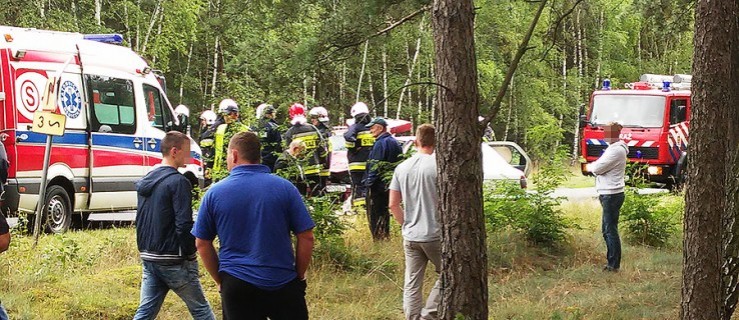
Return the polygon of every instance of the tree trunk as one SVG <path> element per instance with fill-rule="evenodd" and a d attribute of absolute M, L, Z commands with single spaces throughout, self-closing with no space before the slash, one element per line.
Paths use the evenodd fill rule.
<path fill-rule="evenodd" d="M 191 41 L 188 53 L 185 73 L 181 76 L 180 86 L 179 91 L 179 104 L 182 104 L 184 91 L 184 85 L 186 78 L 189 74 L 193 52 L 193 48 L 195 41 L 195 37 L 193 37 L 192 41 Z"/>
<path fill-rule="evenodd" d="M 474 9 L 472 0 L 435 0 L 432 11 L 432 19 L 435 49 L 436 81 L 440 86 L 437 96 L 438 102 L 436 127 L 437 131 L 437 152 L 439 201 L 438 206 L 442 232 L 442 298 L 440 308 L 441 319 L 452 320 L 463 315 L 464 319 L 483 320 L 488 318 L 487 260 L 485 224 L 482 209 L 482 190 L 481 143 L 482 131 L 478 125 L 479 105 L 474 37 Z"/>
<path fill-rule="evenodd" d="M 216 90 L 217 79 L 218 63 L 218 56 L 219 40 L 219 36 L 217 35 L 214 42 L 213 63 L 212 81 L 211 88 L 211 94 L 213 98 L 215 98 Z"/>
<path fill-rule="evenodd" d="M 362 64 L 359 77 L 356 95 L 355 103 L 360 101 L 360 97 L 361 91 L 362 82 L 366 66 L 367 60 L 367 56 L 369 43 L 369 39 L 365 42 L 365 46 L 363 56 Z"/>
<path fill-rule="evenodd" d="M 412 79 L 413 73 L 419 54 L 421 47 L 421 40 L 424 28 L 425 18 L 425 14 L 421 20 L 419 28 L 419 35 L 417 39 L 415 50 L 410 66 L 408 70 L 408 75 L 404 84 L 404 86 L 408 86 Z M 400 119 L 400 115 L 401 109 L 402 104 L 405 93 L 409 88 L 403 88 L 401 91 L 398 106 L 396 113 L 396 119 Z M 409 105 L 411 105 L 411 101 L 409 101 Z"/>
<path fill-rule="evenodd" d="M 387 117 L 388 113 L 388 93 L 388 81 L 387 52 L 386 45 L 383 45 L 382 57 L 383 65 L 383 92 L 384 104 L 383 117 Z"/>
<path fill-rule="evenodd" d="M 367 76 L 368 76 L 369 92 L 370 97 L 373 108 L 374 110 L 377 106 L 376 105 L 376 100 L 374 90 L 372 77 L 372 73 L 368 71 Z"/>
<path fill-rule="evenodd" d="M 736 81 L 736 35 L 738 31 L 736 16 L 737 9 L 735 1 L 725 0 L 710 1 L 700 0 L 696 7 L 693 69 L 694 75 L 692 93 L 690 157 L 688 164 L 688 180 L 684 221 L 683 279 L 681 311 L 682 319 L 729 319 L 732 315 L 724 309 L 726 283 L 722 283 L 722 216 L 727 208 L 725 183 L 736 184 L 734 175 L 725 171 L 732 163 L 727 164 L 727 159 L 731 159 L 736 148 L 736 140 L 728 141 L 727 137 L 736 139 L 736 134 L 727 130 L 737 130 L 736 124 L 729 125 L 730 119 L 736 117 L 737 94 Z"/>
<path fill-rule="evenodd" d="M 102 4 L 102 0 L 95 0 L 95 11 L 94 15 L 96 23 L 99 27 L 101 24 L 101 16 Z"/>
<path fill-rule="evenodd" d="M 148 28 L 146 32 L 141 52 L 146 52 L 147 47 L 151 32 L 156 22 L 162 6 L 162 0 L 158 0 L 160 1 L 157 1 L 156 6 L 152 14 Z"/>

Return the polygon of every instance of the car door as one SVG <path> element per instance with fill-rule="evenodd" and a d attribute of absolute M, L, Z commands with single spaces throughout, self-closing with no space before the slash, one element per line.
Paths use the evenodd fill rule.
<path fill-rule="evenodd" d="M 144 174 L 145 157 L 144 140 L 137 118 L 134 84 L 132 80 L 107 76 L 91 75 L 86 75 L 90 98 L 90 111 L 91 149 L 92 159 L 90 184 L 91 188 L 90 203 L 90 210 L 112 210 L 130 208 L 135 208 L 137 200 L 135 184 Z"/>

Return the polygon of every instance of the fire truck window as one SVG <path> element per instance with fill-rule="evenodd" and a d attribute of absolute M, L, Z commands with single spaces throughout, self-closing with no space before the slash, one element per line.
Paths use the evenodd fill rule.
<path fill-rule="evenodd" d="M 684 99 L 680 100 L 672 100 L 670 108 L 670 123 L 675 124 L 683 122 L 687 120 L 687 100 Z"/>
<path fill-rule="evenodd" d="M 149 120 L 153 126 L 162 130 L 167 131 L 171 129 L 173 123 L 172 116 L 168 106 L 162 97 L 158 89 L 150 85 L 144 84 L 144 93 L 148 112 Z"/>
<path fill-rule="evenodd" d="M 136 128 L 135 117 L 135 107 L 132 81 L 103 76 L 87 75 L 86 78 L 90 91 L 93 111 L 91 116 L 92 130 L 96 131 L 100 131 L 101 126 L 105 125 L 111 129 L 110 133 L 116 133 L 133 134 Z"/>

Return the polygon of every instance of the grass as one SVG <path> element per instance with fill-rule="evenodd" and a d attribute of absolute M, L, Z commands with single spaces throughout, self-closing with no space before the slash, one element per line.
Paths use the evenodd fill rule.
<path fill-rule="evenodd" d="M 517 233 L 503 232 L 489 236 L 489 295 L 490 319 L 677 319 L 680 295 L 681 259 L 680 238 L 674 239 L 668 248 L 658 249 L 624 244 L 622 271 L 616 274 L 604 273 L 599 269 L 604 262 L 605 248 L 599 231 L 600 207 L 595 200 L 562 204 L 566 214 L 577 221 L 581 228 L 570 230 L 567 243 L 555 249 L 531 248 Z M 62 236 L 42 236 L 37 248 L 33 250 L 31 237 L 14 236 L 10 250 L 0 256 L 0 296 L 12 319 L 130 319 L 137 308 L 141 271 L 135 244 L 135 232 L 132 227 L 68 233 Z M 374 244 L 368 232 L 364 217 L 348 217 L 353 226 L 344 237 L 344 247 L 317 250 L 309 274 L 307 298 L 312 319 L 403 319 L 402 309 L 403 255 L 398 226 L 394 225 L 392 241 Z M 184 305 L 175 295 L 169 294 L 158 319 L 178 319 L 190 317 Z M 213 282 L 201 266 L 201 282 L 216 313 L 220 313 L 220 300 Z M 429 273 L 426 280 L 426 292 L 435 279 Z"/>

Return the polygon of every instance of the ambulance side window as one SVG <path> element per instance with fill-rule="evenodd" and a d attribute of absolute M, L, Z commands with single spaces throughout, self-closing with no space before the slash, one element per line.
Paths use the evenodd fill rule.
<path fill-rule="evenodd" d="M 670 124 L 675 124 L 683 122 L 687 120 L 687 100 L 683 99 L 677 100 L 671 100 L 670 109 Z"/>
<path fill-rule="evenodd" d="M 162 97 L 158 89 L 150 85 L 144 84 L 144 95 L 146 100 L 146 104 L 148 112 L 149 120 L 153 126 L 166 132 L 172 129 L 173 122 L 171 113 L 168 106 Z"/>
<path fill-rule="evenodd" d="M 91 119 L 91 129 L 96 132 L 131 134 L 136 132 L 135 107 L 133 87 L 133 81 L 104 76 L 90 75 L 86 75 L 88 85 L 90 88 L 92 106 Z"/>

